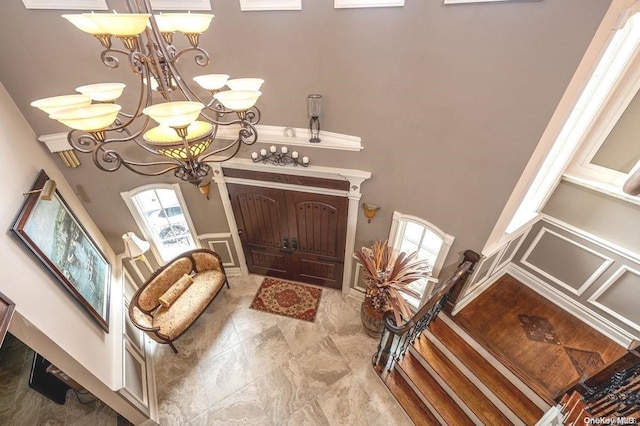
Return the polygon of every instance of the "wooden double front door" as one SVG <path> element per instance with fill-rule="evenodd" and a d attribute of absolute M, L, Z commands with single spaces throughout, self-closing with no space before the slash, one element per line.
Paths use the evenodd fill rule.
<path fill-rule="evenodd" d="M 339 289 L 342 285 L 347 218 L 348 200 L 343 197 L 235 184 L 227 184 L 234 213 L 249 271 L 253 273 L 309 283 Z"/>

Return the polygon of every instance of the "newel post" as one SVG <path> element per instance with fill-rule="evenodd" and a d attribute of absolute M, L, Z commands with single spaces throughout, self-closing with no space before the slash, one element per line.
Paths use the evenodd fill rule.
<path fill-rule="evenodd" d="M 480 254 L 472 250 L 466 250 L 463 254 L 464 258 L 460 264 L 461 265 L 468 261 L 472 264 L 471 268 L 465 273 L 464 277 L 455 284 L 445 305 L 443 309 L 448 313 L 451 313 L 457 302 L 466 283 L 468 278 L 473 272 L 476 265 L 482 257 Z"/>

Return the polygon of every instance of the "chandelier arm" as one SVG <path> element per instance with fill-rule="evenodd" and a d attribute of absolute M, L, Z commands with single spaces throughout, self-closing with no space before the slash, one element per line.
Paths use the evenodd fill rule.
<path fill-rule="evenodd" d="M 222 148 L 219 148 L 210 152 L 205 155 L 201 156 L 199 160 L 200 162 L 211 163 L 217 163 L 226 161 L 234 157 L 239 151 L 241 146 L 241 142 L 240 137 L 228 145 Z M 222 159 L 208 160 L 206 159 L 214 155 L 227 150 L 233 147 L 235 145 L 235 149 L 232 154 Z"/>
<path fill-rule="evenodd" d="M 114 172 L 122 166 L 135 173 L 147 176 L 158 176 L 168 172 L 176 170 L 185 167 L 180 163 L 169 161 L 141 162 L 126 160 L 116 150 L 104 149 L 104 145 L 97 145 L 93 151 L 93 160 L 95 165 L 101 170 L 109 172 Z M 139 169 L 141 167 L 145 167 L 166 166 L 164 165 L 170 166 L 161 170 L 150 172 Z M 110 165 L 109 167 L 105 165 L 105 163 Z"/>
<path fill-rule="evenodd" d="M 208 65 L 210 61 L 209 54 L 203 49 L 199 47 L 190 47 L 184 49 L 179 52 L 175 53 L 175 54 L 172 58 L 171 62 L 175 65 L 184 54 L 191 52 L 198 52 L 194 56 L 194 60 L 196 64 L 203 67 Z"/>
<path fill-rule="evenodd" d="M 70 145 L 76 150 L 83 153 L 92 153 L 96 147 L 99 143 L 94 137 L 86 133 L 76 137 L 76 133 L 81 132 L 76 130 L 71 130 L 67 135 L 67 140 Z"/>

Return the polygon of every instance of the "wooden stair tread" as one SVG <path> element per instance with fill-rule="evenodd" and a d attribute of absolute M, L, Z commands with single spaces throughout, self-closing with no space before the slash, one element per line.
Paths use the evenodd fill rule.
<path fill-rule="evenodd" d="M 436 318 L 429 326 L 430 332 L 448 348 L 476 377 L 526 424 L 534 424 L 544 415 L 543 411 L 525 395 L 510 381 L 488 361 L 484 358 L 458 334 L 443 321 Z"/>
<path fill-rule="evenodd" d="M 394 368 L 391 371 L 380 374 L 381 378 L 398 402 L 416 426 L 429 426 L 438 425 L 439 422 L 400 374 Z"/>
<path fill-rule="evenodd" d="M 512 425 L 512 423 L 462 372 L 431 342 L 425 336 L 420 336 L 413 345 L 416 350 L 440 377 L 484 424 L 495 426 L 502 425 Z"/>
<path fill-rule="evenodd" d="M 407 352 L 405 356 L 396 364 L 396 368 L 403 371 L 405 374 L 421 392 L 425 399 L 429 401 L 438 414 L 448 425 L 463 426 L 475 426 L 474 422 L 470 419 L 467 415 L 437 382 L 424 368 L 420 363 L 411 353 Z"/>

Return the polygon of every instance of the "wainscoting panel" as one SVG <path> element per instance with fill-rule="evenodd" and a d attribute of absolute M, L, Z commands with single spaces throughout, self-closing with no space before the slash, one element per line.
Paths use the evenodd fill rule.
<path fill-rule="evenodd" d="M 548 216 L 541 216 L 540 219 L 492 253 L 483 258 L 451 312 L 455 315 L 505 274 L 512 275 L 530 288 L 623 346 L 627 346 L 635 339 L 640 339 L 640 311 L 637 307 L 637 295 L 640 288 L 640 256 L 603 239 Z"/>
<path fill-rule="evenodd" d="M 637 298 L 629 295 L 637 295 L 640 288 L 640 272 L 631 268 L 626 266 L 622 266 L 615 272 L 613 276 L 588 299 L 589 303 L 619 319 L 625 323 L 640 331 L 640 311 L 638 308 Z"/>
<path fill-rule="evenodd" d="M 640 260 L 632 257 L 602 239 L 574 228 L 550 217 L 542 217 L 539 221 L 533 224 L 530 231 L 507 268 L 510 273 L 520 271 L 519 277 L 529 277 L 527 284 L 560 306 L 572 306 L 571 312 L 591 324 L 599 324 L 598 329 L 618 341 L 629 341 L 640 337 L 640 313 L 637 309 L 637 291 L 640 285 Z"/>
<path fill-rule="evenodd" d="M 543 226 L 538 232 L 530 245 L 520 259 L 520 263 L 536 273 L 575 294 L 580 295 L 613 263 L 612 259 L 566 236 L 562 235 Z"/>
<path fill-rule="evenodd" d="M 232 233 L 209 233 L 199 235 L 198 238 L 201 242 L 202 246 L 215 252 L 221 256 L 225 270 L 228 275 L 235 275 L 240 274 L 239 264 L 234 256 Z"/>

